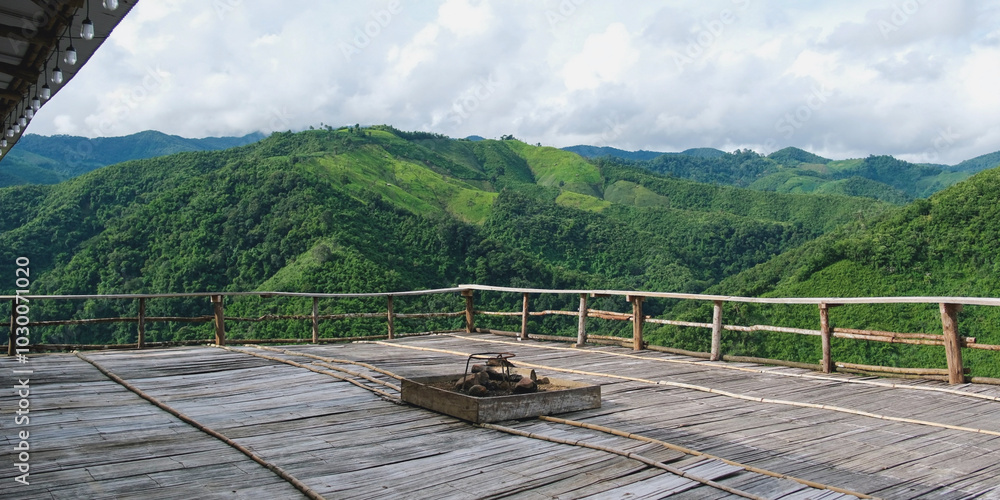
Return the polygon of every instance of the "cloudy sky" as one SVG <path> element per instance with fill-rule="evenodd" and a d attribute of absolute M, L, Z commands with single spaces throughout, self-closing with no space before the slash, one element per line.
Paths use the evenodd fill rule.
<path fill-rule="evenodd" d="M 28 132 L 47 135 L 118 136 L 149 129 L 190 137 L 241 135 L 254 131 L 299 130 L 321 124 L 390 124 L 405 130 L 427 130 L 455 137 L 513 135 L 528 142 L 561 147 L 579 144 L 605 145 L 631 150 L 678 151 L 692 147 L 749 148 L 765 153 L 791 145 L 837 159 L 888 153 L 911 161 L 951 164 L 1000 149 L 1000 0 L 842 0 L 835 2 L 779 0 L 691 0 L 630 2 L 587 0 L 529 1 L 141 0 L 79 75 L 38 113 Z"/>

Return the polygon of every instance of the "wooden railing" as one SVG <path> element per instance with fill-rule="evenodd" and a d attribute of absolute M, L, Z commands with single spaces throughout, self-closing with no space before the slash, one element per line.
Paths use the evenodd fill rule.
<path fill-rule="evenodd" d="M 320 338 L 318 322 L 356 318 L 386 318 L 387 333 L 362 338 L 397 338 L 395 319 L 400 318 L 464 317 L 464 329 L 447 331 L 479 332 L 528 338 L 573 340 L 569 338 L 528 332 L 528 319 L 533 316 L 570 315 L 578 318 L 576 344 L 581 346 L 587 343 L 627 343 L 635 350 L 652 349 L 698 356 L 713 360 L 753 361 L 808 367 L 829 373 L 835 370 L 881 374 L 897 374 L 946 379 L 952 384 L 963 383 L 967 377 L 962 361 L 962 348 L 1000 351 L 1000 346 L 977 343 L 975 338 L 959 336 L 957 316 L 965 305 L 1000 306 L 1000 299 L 956 297 L 780 298 L 759 298 L 713 295 L 609 290 L 557 290 L 469 285 L 461 285 L 453 288 L 403 292 L 347 294 L 270 292 L 221 292 L 162 294 L 0 296 L 0 300 L 11 301 L 11 314 L 8 355 L 13 355 L 21 348 L 45 349 L 30 342 L 31 327 L 131 322 L 137 324 L 137 343 L 120 346 L 141 349 L 152 345 L 145 340 L 145 326 L 152 322 L 210 322 L 214 324 L 216 345 L 226 345 L 226 322 L 255 322 L 279 320 L 311 320 L 311 343 L 358 339 L 363 337 Z M 853 304 L 939 304 L 942 334 L 904 333 L 830 327 L 829 308 Z M 849 339 L 944 347 L 948 369 L 886 367 L 832 362 L 831 339 L 835 337 Z M 750 332 L 761 331 L 817 336 L 821 339 L 822 357 L 818 365 L 722 355 L 722 331 Z M 723 305 L 730 302 L 817 306 L 819 330 L 763 325 L 727 325 L 723 323 Z M 26 309 L 20 302 L 56 300 L 138 300 L 138 316 L 132 317 L 99 318 L 35 321 L 19 315 Z M 311 314 L 285 315 L 266 315 L 254 318 L 225 316 L 224 302 L 226 297 L 296 297 L 312 299 Z M 646 323 L 711 329 L 711 347 L 709 353 L 691 352 L 669 347 L 651 346 L 643 341 L 643 328 Z M 712 323 L 704 323 L 654 318 L 643 314 L 643 303 L 648 298 L 706 301 L 713 303 Z M 464 298 L 464 311 L 401 314 L 394 311 L 394 297 L 457 293 Z M 146 304 L 150 299 L 208 297 L 212 306 L 210 315 L 190 317 L 146 316 Z M 320 315 L 318 311 L 318 300 L 324 299 L 380 297 L 387 299 L 385 311 Z M 522 295 L 521 310 L 502 312 L 475 310 L 475 291 Z M 578 310 L 530 311 L 530 296 L 546 294 L 579 295 Z M 632 339 L 604 336 L 587 336 L 587 318 L 632 322 Z M 476 328 L 476 315 L 521 317 L 520 332 Z M 588 308 L 588 298 L 623 297 L 631 306 L 632 314 Z M 286 343 L 308 341 L 301 338 L 288 339 L 239 339 L 243 343 Z M 999 383 L 996 379 L 972 378 L 973 382 Z M 211 340 L 198 340 L 191 343 L 207 343 Z M 444 333 L 440 330 L 420 333 Z"/>

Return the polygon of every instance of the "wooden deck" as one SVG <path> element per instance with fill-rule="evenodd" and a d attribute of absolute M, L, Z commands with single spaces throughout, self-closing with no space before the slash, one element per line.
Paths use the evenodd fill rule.
<path fill-rule="evenodd" d="M 649 351 L 635 352 L 615 347 L 574 348 L 561 344 L 514 340 L 488 335 L 443 335 L 374 343 L 288 347 L 285 353 L 251 347 L 235 347 L 238 351 L 209 347 L 85 353 L 87 357 L 156 400 L 232 440 L 326 498 L 740 498 L 735 493 L 608 451 L 546 441 L 481 427 L 382 397 L 338 378 L 253 354 L 264 355 L 325 371 L 321 361 L 301 354 L 364 362 L 405 377 L 453 373 L 464 368 L 464 352 L 511 351 L 516 364 L 530 364 L 541 374 L 602 385 L 602 408 L 557 416 L 638 435 L 720 457 L 696 456 L 666 445 L 538 419 L 499 423 L 505 428 L 628 452 L 725 487 L 765 498 L 853 498 L 846 494 L 734 466 L 721 459 L 881 498 L 1000 498 L 1000 387 L 827 375 L 800 369 L 713 362 Z M 74 354 L 33 355 L 25 366 L 6 358 L 0 364 L 9 383 L 13 369 L 31 369 L 30 426 L 13 426 L 18 397 L 9 384 L 0 394 L 0 427 L 3 439 L 0 498 L 304 498 L 306 494 L 245 454 L 146 401 Z M 30 429 L 30 486 L 14 482 L 16 431 Z M 352 364 L 332 364 L 397 384 L 391 377 Z M 366 385 L 396 394 L 393 390 L 341 373 Z"/>

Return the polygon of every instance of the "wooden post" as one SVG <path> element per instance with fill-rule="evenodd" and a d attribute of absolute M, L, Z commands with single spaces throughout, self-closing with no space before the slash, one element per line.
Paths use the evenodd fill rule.
<path fill-rule="evenodd" d="M 146 298 L 139 298 L 138 317 L 137 349 L 143 349 L 145 345 L 145 328 L 146 306 Z"/>
<path fill-rule="evenodd" d="M 11 300 L 11 311 L 9 335 L 9 342 L 7 356 L 14 356 L 15 352 L 16 332 L 16 321 L 18 316 L 16 310 L 17 300 L 16 298 Z"/>
<path fill-rule="evenodd" d="M 712 361 L 717 361 L 722 359 L 721 353 L 722 327 L 722 313 L 723 301 L 714 301 L 713 314 L 713 321 L 711 342 L 710 359 Z"/>
<path fill-rule="evenodd" d="M 311 319 L 312 323 L 312 344 L 319 344 L 318 316 L 318 297 L 313 297 L 312 306 L 312 315 Z"/>
<path fill-rule="evenodd" d="M 387 311 L 388 333 L 388 339 L 390 340 L 394 339 L 394 307 L 393 296 L 389 295 L 387 298 Z"/>
<path fill-rule="evenodd" d="M 528 340 L 528 329 L 529 307 L 529 293 L 523 293 L 521 326 L 520 340 Z"/>
<path fill-rule="evenodd" d="M 222 295 L 213 295 L 211 299 L 213 306 L 215 331 L 216 335 L 216 344 L 220 346 L 225 346 L 225 329 L 224 320 L 223 297 Z"/>
<path fill-rule="evenodd" d="M 630 296 L 627 298 L 632 302 L 633 310 L 633 346 L 634 350 L 638 351 L 643 349 L 643 332 L 644 318 L 642 305 L 645 297 L 639 296 Z"/>
<path fill-rule="evenodd" d="M 585 345 L 587 340 L 586 326 L 587 308 L 587 294 L 581 292 L 580 297 L 579 310 L 578 333 L 577 346 L 581 347 Z"/>
<path fill-rule="evenodd" d="M 474 291 L 470 289 L 462 290 L 461 295 L 465 297 L 466 307 L 465 315 L 466 329 L 467 333 L 472 333 L 475 331 L 474 316 Z"/>
<path fill-rule="evenodd" d="M 824 373 L 831 373 L 834 366 L 832 362 L 831 347 L 832 330 L 830 325 L 829 316 L 829 306 L 825 303 L 819 303 L 820 323 L 820 327 L 822 350 L 821 368 Z"/>
<path fill-rule="evenodd" d="M 963 367 L 960 340 L 958 334 L 957 319 L 957 315 L 962 306 L 958 304 L 947 304 L 941 303 L 940 309 L 943 331 L 945 349 L 947 361 L 950 384 L 957 384 L 964 383 Z"/>

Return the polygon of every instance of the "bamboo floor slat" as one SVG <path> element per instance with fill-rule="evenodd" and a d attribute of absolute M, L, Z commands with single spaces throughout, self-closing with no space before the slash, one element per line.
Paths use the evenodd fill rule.
<path fill-rule="evenodd" d="M 817 373 L 795 368 L 712 362 L 672 354 L 604 346 L 574 349 L 564 343 L 518 342 L 487 335 L 413 337 L 386 343 L 284 346 L 291 354 L 249 347 L 240 349 L 327 370 L 299 353 L 366 362 L 406 377 L 459 373 L 465 368 L 462 353 L 511 351 L 515 362 L 591 373 L 587 374 L 534 368 L 540 375 L 601 384 L 603 407 L 559 416 L 639 434 L 753 466 L 886 498 L 1000 498 L 1000 436 L 875 418 L 832 409 L 753 401 L 681 387 L 630 380 L 691 384 L 750 397 L 787 401 L 1000 432 L 1000 402 L 916 387 L 956 388 L 942 383 Z M 482 429 L 452 418 L 390 401 L 336 378 L 276 361 L 206 346 L 154 350 L 93 352 L 86 356 L 161 402 L 239 443 L 328 498 L 621 498 L 736 498 L 732 494 L 615 454 Z M 291 485 L 242 454 L 146 402 L 71 354 L 32 355 L 32 486 L 13 484 L 14 468 L 0 469 L 0 498 L 302 498 Z M 503 426 L 632 452 L 765 498 L 847 498 L 842 494 L 735 468 L 715 459 L 687 455 L 661 445 L 548 421 L 503 422 Z M 8 431 L 13 397 L 9 390 L 0 395 L 6 457 L 16 443 Z M 332 364 L 397 385 L 397 380 L 354 364 Z M 996 387 L 958 386 L 956 390 L 1000 396 Z M 897 382 L 896 388 L 859 384 L 851 381 Z M 363 385 L 396 394 L 394 390 L 358 378 Z"/>

